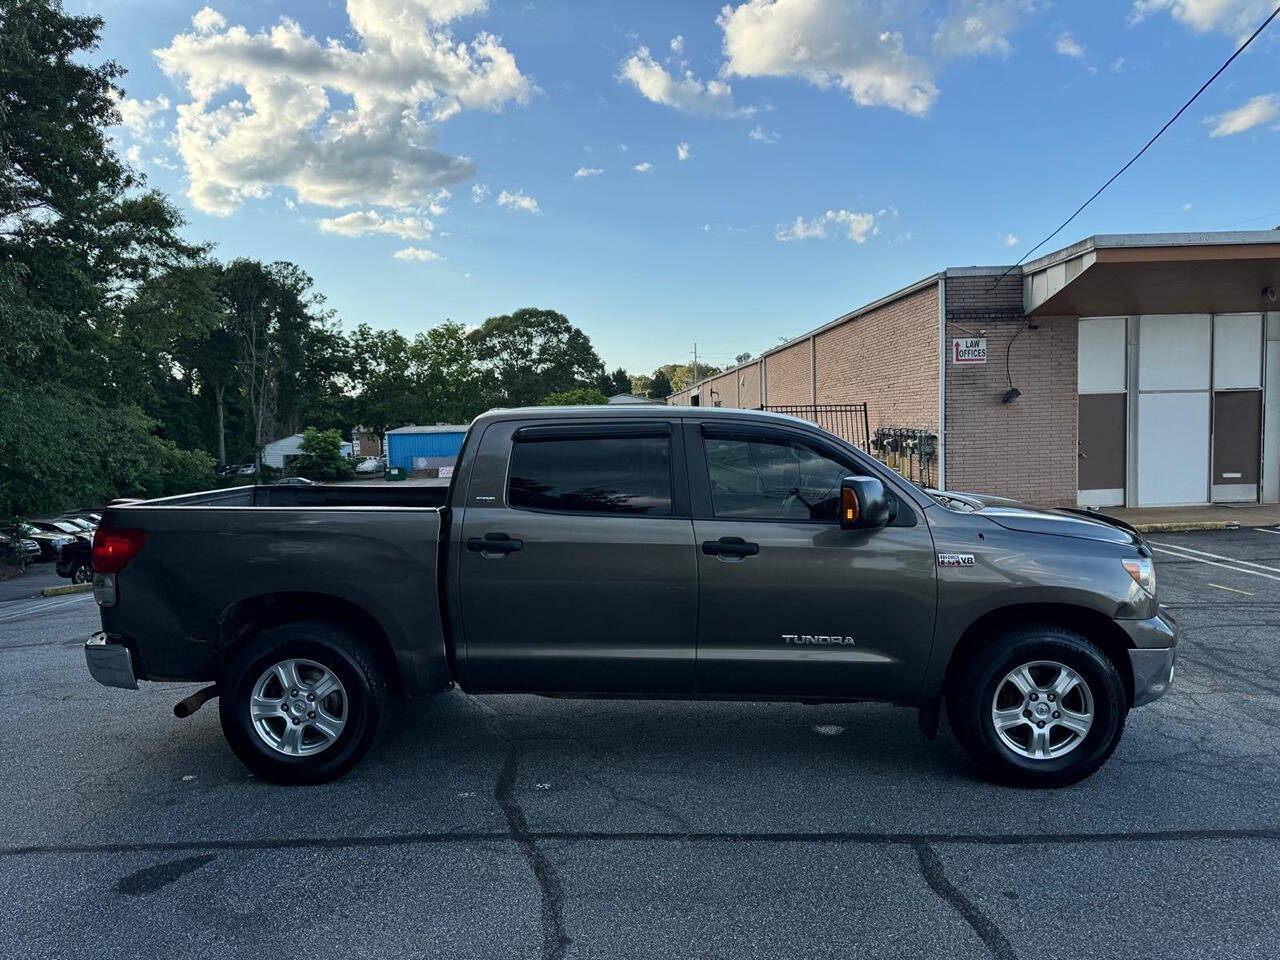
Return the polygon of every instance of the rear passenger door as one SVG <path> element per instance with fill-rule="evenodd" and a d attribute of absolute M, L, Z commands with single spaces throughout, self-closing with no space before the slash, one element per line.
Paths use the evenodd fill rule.
<path fill-rule="evenodd" d="M 459 553 L 459 604 L 463 637 L 462 678 L 468 690 L 679 695 L 691 693 L 697 621 L 697 570 L 679 420 L 566 422 L 494 422 L 485 432 L 467 491 Z"/>
<path fill-rule="evenodd" d="M 815 434 L 792 429 L 716 421 L 686 425 L 701 590 L 696 691 L 704 695 L 909 699 L 918 692 L 932 643 L 936 605 L 936 572 L 932 538 L 921 511 L 886 482 L 898 514 L 887 527 L 871 530 L 841 530 L 838 518 L 840 480 L 869 472 L 855 456 Z"/>

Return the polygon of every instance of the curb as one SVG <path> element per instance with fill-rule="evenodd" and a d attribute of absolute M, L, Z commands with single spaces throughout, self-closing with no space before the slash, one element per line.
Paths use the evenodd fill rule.
<path fill-rule="evenodd" d="M 1134 528 L 1141 533 L 1158 533 L 1240 529 L 1240 524 L 1235 521 L 1182 521 L 1180 522 L 1158 522 L 1134 524 Z"/>
<path fill-rule="evenodd" d="M 93 590 L 93 583 L 85 583 L 83 584 L 70 584 L 62 586 L 45 588 L 41 590 L 41 595 L 45 597 L 52 597 L 70 594 L 87 593 Z"/>

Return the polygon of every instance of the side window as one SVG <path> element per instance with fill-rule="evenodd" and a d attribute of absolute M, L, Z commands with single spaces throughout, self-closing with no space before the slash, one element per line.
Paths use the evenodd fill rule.
<path fill-rule="evenodd" d="M 828 457 L 802 442 L 763 436 L 758 438 L 738 437 L 705 437 L 704 446 L 714 515 L 720 518 L 838 521 L 840 483 L 843 477 L 861 472 Z"/>
<path fill-rule="evenodd" d="M 513 446 L 507 494 L 510 507 L 578 513 L 673 516 L 670 438 L 666 436 L 624 436 L 620 437 L 555 437 L 521 440 L 518 436 Z"/>

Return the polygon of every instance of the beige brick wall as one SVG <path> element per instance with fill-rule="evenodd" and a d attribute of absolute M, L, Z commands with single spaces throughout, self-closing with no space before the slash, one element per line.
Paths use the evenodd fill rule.
<path fill-rule="evenodd" d="M 1048 505 L 1073 505 L 1076 500 L 1077 458 L 1077 324 L 1075 318 L 1037 319 L 1037 329 L 1025 329 L 1013 342 L 1009 362 L 1013 383 L 1023 394 L 1010 405 L 1001 400 L 1009 385 L 1004 361 L 1011 340 L 1024 323 L 1021 277 L 1014 271 L 993 291 L 994 276 L 948 277 L 946 281 L 947 323 L 945 482 L 949 489 L 997 494 Z M 956 366 L 950 359 L 951 338 L 977 335 L 986 330 L 988 363 Z"/>
<path fill-rule="evenodd" d="M 766 401 L 768 405 L 808 404 L 813 402 L 812 351 L 810 340 L 806 338 L 792 346 L 765 357 L 766 381 Z"/>
<path fill-rule="evenodd" d="M 938 425 L 939 366 L 938 359 L 938 286 L 931 285 L 816 335 L 817 403 L 867 403 L 870 430 L 885 425 L 926 428 L 936 432 Z"/>
<path fill-rule="evenodd" d="M 739 380 L 739 399 L 738 406 L 747 409 L 755 409 L 762 405 L 761 394 L 760 363 L 756 362 L 748 366 L 740 368 L 738 372 Z"/>
<path fill-rule="evenodd" d="M 711 407 L 718 405 L 725 407 L 737 407 L 737 386 L 735 373 L 727 373 L 704 382 L 701 391 L 701 405 Z"/>

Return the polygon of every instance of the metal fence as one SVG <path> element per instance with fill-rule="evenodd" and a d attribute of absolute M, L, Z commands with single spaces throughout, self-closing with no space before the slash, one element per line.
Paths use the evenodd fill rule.
<path fill-rule="evenodd" d="M 876 429 L 870 440 L 870 452 L 887 465 L 922 487 L 933 487 L 936 481 L 937 436 L 929 430 L 909 427 L 885 426 Z"/>
<path fill-rule="evenodd" d="M 848 404 L 788 405 L 770 405 L 760 408 L 767 411 L 790 415 L 811 421 L 823 429 L 866 451 L 870 451 L 870 436 L 867 403 Z"/>

